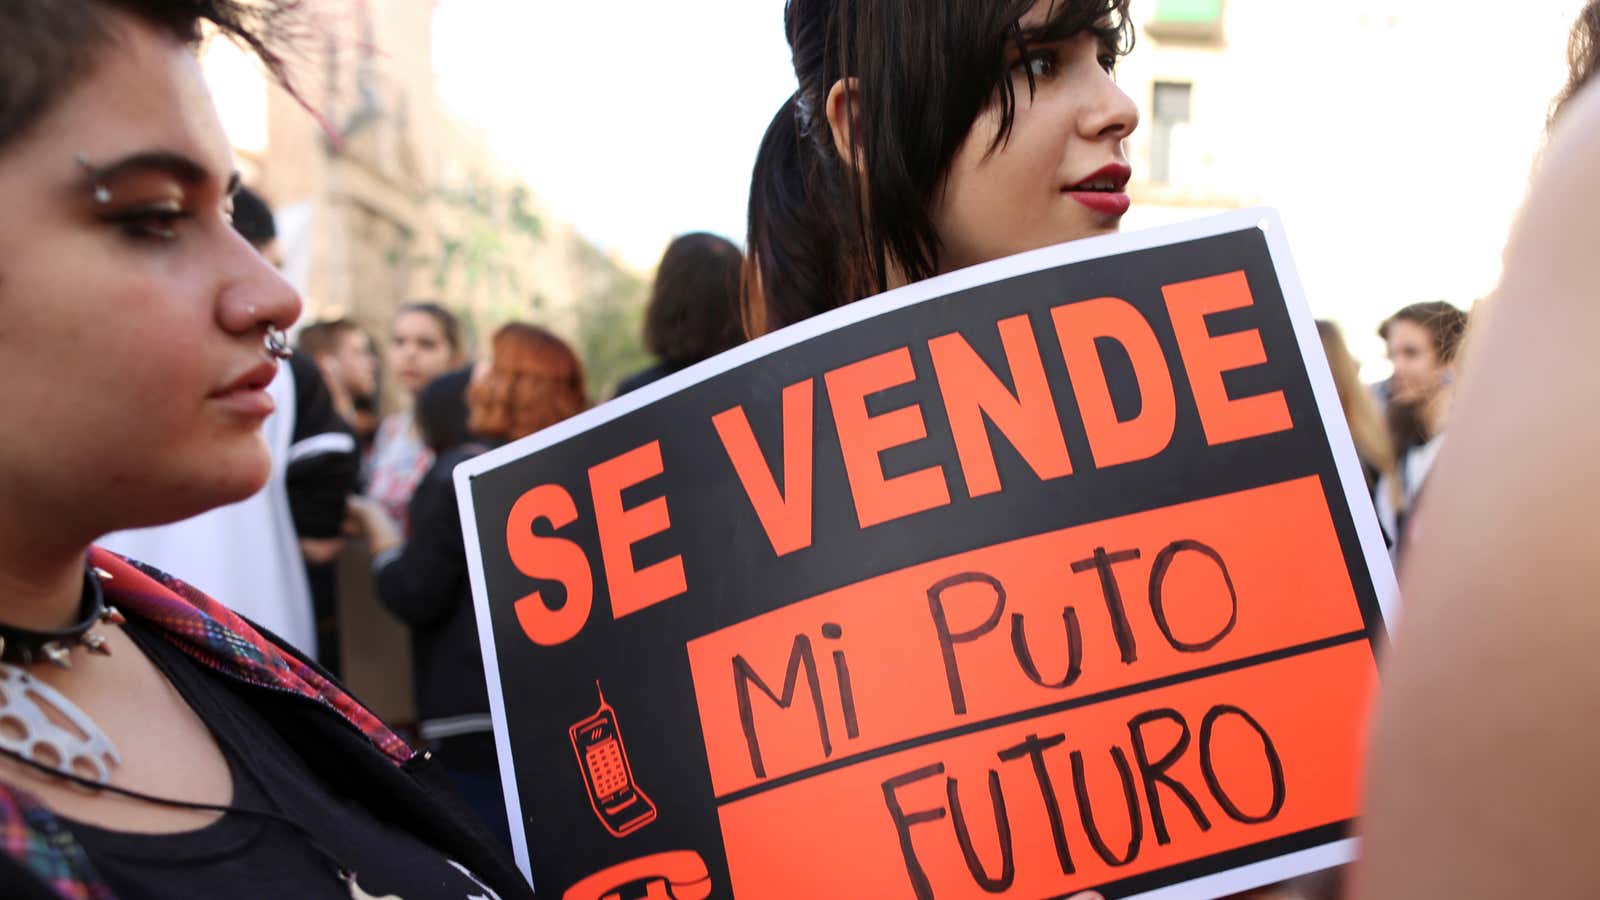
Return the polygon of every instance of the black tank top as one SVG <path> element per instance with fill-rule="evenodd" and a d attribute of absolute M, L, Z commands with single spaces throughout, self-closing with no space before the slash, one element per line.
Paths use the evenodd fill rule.
<path fill-rule="evenodd" d="M 135 621 L 128 622 L 127 631 L 179 691 L 216 738 L 231 770 L 234 789 L 232 807 L 273 812 L 295 821 L 305 833 L 280 822 L 242 812 L 228 812 L 212 824 L 193 831 L 158 835 L 117 832 L 73 821 L 66 822 L 118 900 L 177 900 L 181 898 L 303 898 L 307 900 L 351 900 L 352 890 L 336 876 L 333 861 L 312 846 L 313 839 L 346 870 L 354 872 L 361 891 L 376 898 L 397 897 L 406 900 L 498 900 L 466 870 L 406 832 L 382 822 L 317 777 L 294 749 L 228 684 Z"/>

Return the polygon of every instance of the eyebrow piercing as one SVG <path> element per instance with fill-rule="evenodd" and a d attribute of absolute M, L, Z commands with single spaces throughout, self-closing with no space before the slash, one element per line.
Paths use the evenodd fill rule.
<path fill-rule="evenodd" d="M 93 198 L 96 203 L 102 205 L 109 204 L 112 199 L 111 191 L 106 185 L 97 181 L 93 186 Z M 80 152 L 75 155 L 75 162 L 92 176 L 96 173 L 89 161 L 86 154 Z"/>

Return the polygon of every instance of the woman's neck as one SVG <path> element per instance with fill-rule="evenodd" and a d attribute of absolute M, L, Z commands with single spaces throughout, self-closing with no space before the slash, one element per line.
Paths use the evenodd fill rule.
<path fill-rule="evenodd" d="M 75 621 L 82 596 L 86 547 L 67 544 L 52 548 L 10 522 L 0 524 L 0 624 L 37 631 L 62 629 Z"/>
<path fill-rule="evenodd" d="M 1430 442 L 1441 434 L 1445 426 L 1453 397 L 1453 391 L 1447 387 L 1439 390 L 1421 406 L 1419 414 L 1427 440 Z"/>

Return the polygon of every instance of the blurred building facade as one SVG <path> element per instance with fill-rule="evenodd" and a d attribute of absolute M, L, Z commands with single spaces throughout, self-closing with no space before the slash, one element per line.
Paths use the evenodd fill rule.
<path fill-rule="evenodd" d="M 1468 7 L 1452 0 L 1349 0 L 1343 3 L 1286 3 L 1279 0 L 1134 0 L 1136 46 L 1118 66 L 1118 81 L 1140 107 L 1141 124 L 1129 143 L 1134 204 L 1124 227 L 1149 227 L 1246 206 L 1267 205 L 1280 210 L 1313 313 L 1340 321 L 1370 379 L 1388 374 L 1375 328 L 1391 311 L 1418 300 L 1445 299 L 1465 309 L 1492 290 L 1499 275 L 1501 248 L 1541 146 L 1549 101 L 1565 79 L 1565 37 L 1581 0 L 1526 0 L 1514 10 Z"/>
<path fill-rule="evenodd" d="M 297 38 L 291 72 L 300 100 L 268 82 L 257 64 L 232 45 L 216 40 L 207 50 L 205 64 L 248 185 L 258 188 L 278 210 L 289 276 L 306 298 L 305 320 L 350 316 L 381 342 L 396 307 L 410 299 L 436 299 L 459 314 L 476 352 L 496 326 L 513 318 L 544 324 L 582 349 L 588 344 L 608 345 L 602 330 L 627 324 L 644 291 L 643 278 L 546 213 L 533 188 L 509 172 L 477 134 L 453 120 L 437 99 L 432 62 L 432 22 L 437 0 L 316 0 Z"/>

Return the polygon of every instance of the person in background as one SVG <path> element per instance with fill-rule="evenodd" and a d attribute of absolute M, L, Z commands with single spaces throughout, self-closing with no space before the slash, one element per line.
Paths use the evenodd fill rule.
<path fill-rule="evenodd" d="M 1381 478 L 1393 470 L 1394 458 L 1386 425 L 1369 388 L 1359 378 L 1359 367 L 1336 324 L 1327 320 L 1317 320 L 1316 326 L 1356 451 L 1371 496 Z"/>
<path fill-rule="evenodd" d="M 336 411 L 349 427 L 360 445 L 370 444 L 378 427 L 374 412 L 378 380 L 378 362 L 370 337 L 357 325 L 346 318 L 311 323 L 300 329 L 296 339 L 297 349 L 316 364 L 332 394 Z"/>
<path fill-rule="evenodd" d="M 185 573 L 193 585 L 227 599 L 235 611 L 279 635 L 305 653 L 337 670 L 337 638 L 330 645 L 319 640 L 324 613 L 318 601 L 316 573 L 329 565 L 343 547 L 342 529 L 346 498 L 354 490 L 359 467 L 354 439 L 334 408 L 333 399 L 316 366 L 308 359 L 292 355 L 269 387 L 277 409 L 262 426 L 275 465 L 266 486 L 254 496 L 180 522 L 112 534 L 102 540 L 104 547 L 161 568 Z M 234 196 L 233 228 L 275 268 L 281 261 L 272 210 L 259 195 L 242 186 Z"/>
<path fill-rule="evenodd" d="M 413 492 L 433 462 L 433 452 L 429 450 L 414 422 L 412 409 L 416 396 L 430 381 L 461 364 L 463 357 L 459 323 L 455 316 L 439 304 L 425 301 L 402 305 L 393 323 L 388 367 L 403 390 L 406 408 L 383 419 L 374 444 L 365 493 L 379 503 L 404 533 L 407 527 L 407 509 Z"/>
<path fill-rule="evenodd" d="M 359 398 L 370 398 L 376 391 L 376 359 L 371 350 L 370 340 L 360 328 L 347 320 L 340 319 L 313 323 L 301 328 L 296 341 L 297 357 L 311 360 L 329 386 L 335 411 L 354 435 L 356 468 L 338 501 L 339 531 L 316 547 L 303 546 L 317 632 L 319 662 L 337 677 L 342 675 L 340 606 L 338 592 L 338 556 L 345 546 L 342 528 L 346 500 L 356 489 L 362 438 L 353 422 L 362 422 L 369 437 L 375 426 L 374 416 L 361 411 L 356 402 Z"/>
<path fill-rule="evenodd" d="M 473 820 L 431 758 L 408 745 L 303 655 L 188 583 L 94 545 L 103 534 L 179 521 L 255 496 L 284 465 L 262 436 L 300 301 L 293 288 L 229 222 L 239 173 L 196 54 L 204 33 L 243 43 L 286 88 L 276 35 L 302 33 L 304 4 L 283 0 L 6 0 L 0 4 L 0 316 L 0 433 L 0 682 L 0 894 L 9 900 L 265 897 L 322 900 L 393 896 L 416 900 L 455 900 L 474 895 L 526 900 L 534 895 L 513 862 Z M 218 553 L 242 543 L 253 555 L 295 549 L 292 529 L 282 542 L 254 542 L 248 533 L 218 542 Z"/>
<path fill-rule="evenodd" d="M 416 700 L 422 735 L 475 811 L 509 844 L 509 837 L 462 533 L 452 473 L 457 465 L 489 447 L 520 438 L 577 414 L 587 406 L 583 368 L 572 349 L 549 331 L 532 325 L 512 322 L 495 332 L 488 366 L 468 386 L 464 416 L 459 377 L 447 376 L 430 383 L 417 398 L 416 421 L 437 456 L 410 501 L 411 534 L 406 538 L 381 504 L 366 498 L 354 498 L 350 507 L 369 541 L 380 602 L 411 628 Z"/>
<path fill-rule="evenodd" d="M 1600 885 L 1600 783 L 1593 775 L 1596 747 L 1600 747 L 1597 587 L 1600 577 L 1594 522 L 1600 503 L 1600 421 L 1580 391 L 1595 380 L 1594 337 L 1600 333 L 1600 260 L 1594 245 L 1600 226 L 1600 84 L 1593 76 L 1600 56 L 1600 1 L 1584 4 L 1570 44 L 1571 75 L 1539 166 L 1508 242 L 1501 281 L 1477 319 L 1445 450 L 1435 468 L 1402 578 L 1406 612 L 1389 659 L 1372 744 L 1353 900 L 1593 897 Z"/>
<path fill-rule="evenodd" d="M 739 280 L 743 257 L 739 249 L 726 239 L 707 233 L 692 233 L 677 237 L 667 247 L 657 269 L 645 315 L 643 339 L 646 347 L 658 358 L 657 364 L 622 381 L 615 392 L 618 397 L 741 343 L 744 339 L 739 310 Z"/>
<path fill-rule="evenodd" d="M 1456 356 L 1466 333 L 1467 314 L 1446 301 L 1431 301 L 1406 306 L 1381 324 L 1378 334 L 1386 341 L 1388 357 L 1395 370 L 1390 378 L 1387 417 L 1394 462 L 1390 472 L 1380 478 L 1375 490 L 1375 503 L 1379 521 L 1391 543 L 1391 553 L 1398 564 L 1407 540 L 1407 521 L 1414 510 L 1442 444 L 1442 439 L 1453 395 Z"/>

